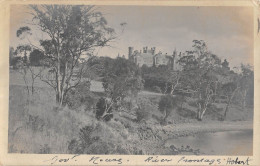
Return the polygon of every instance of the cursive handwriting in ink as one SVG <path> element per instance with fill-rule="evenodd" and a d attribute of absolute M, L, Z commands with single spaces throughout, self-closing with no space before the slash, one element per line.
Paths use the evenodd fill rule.
<path fill-rule="evenodd" d="M 206 163 L 210 165 L 215 164 L 213 163 L 217 164 L 221 164 L 221 159 L 210 159 L 204 158 L 194 159 L 190 159 L 186 157 L 182 156 L 180 160 L 178 160 L 178 163 L 184 163 L 182 162 L 187 163 Z"/>
<path fill-rule="evenodd" d="M 253 161 L 250 159 L 249 160 L 249 156 L 246 160 L 240 160 L 237 156 L 236 159 L 228 158 L 226 162 L 226 165 L 250 165 L 249 162 L 249 161 Z"/>
<path fill-rule="evenodd" d="M 123 163 L 122 158 L 103 158 L 94 156 L 88 161 L 91 162 L 94 164 L 99 164 L 104 162 L 108 163 L 112 163 L 119 164 L 119 165 Z"/>
<path fill-rule="evenodd" d="M 45 162 L 50 162 L 51 166 L 52 165 L 58 162 L 59 163 L 65 163 L 69 161 L 77 161 L 76 158 L 76 157 L 80 156 L 78 155 L 79 154 L 75 155 L 69 158 L 60 158 L 57 156 L 55 156 L 49 160 L 42 161 Z"/>
<path fill-rule="evenodd" d="M 157 156 L 155 157 L 149 157 L 144 160 L 146 162 L 156 163 L 161 162 L 162 163 L 166 162 L 170 162 L 173 160 L 171 159 L 164 158 L 160 158 Z"/>

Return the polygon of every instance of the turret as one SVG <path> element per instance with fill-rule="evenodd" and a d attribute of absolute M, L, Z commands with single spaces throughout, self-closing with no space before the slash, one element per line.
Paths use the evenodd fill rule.
<path fill-rule="evenodd" d="M 156 47 L 152 47 L 151 49 L 152 51 L 152 55 L 155 55 Z"/>
<path fill-rule="evenodd" d="M 143 47 L 143 53 L 147 53 L 148 49 L 147 45 L 146 47 Z"/>
<path fill-rule="evenodd" d="M 133 54 L 134 47 L 129 47 L 128 55 L 128 59 L 131 59 Z"/>

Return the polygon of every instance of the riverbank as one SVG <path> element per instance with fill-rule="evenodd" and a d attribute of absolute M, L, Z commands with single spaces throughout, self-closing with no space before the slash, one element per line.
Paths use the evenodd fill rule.
<path fill-rule="evenodd" d="M 161 124 L 162 115 L 157 108 L 159 97 L 156 95 L 151 95 L 147 97 L 140 96 L 137 98 L 146 104 L 144 110 L 150 113 L 141 121 L 137 121 L 137 115 L 135 110 L 127 110 L 120 112 L 115 112 L 112 120 L 107 122 L 99 121 L 95 118 L 95 114 L 91 111 L 83 107 L 74 110 L 67 107 L 57 110 L 55 103 L 55 94 L 50 88 L 46 87 L 37 88 L 37 91 L 32 98 L 20 97 L 21 96 L 26 96 L 26 91 L 24 87 L 19 85 L 10 85 L 9 108 L 9 153 L 68 153 L 99 154 L 129 154 L 164 155 L 185 154 L 179 151 L 175 151 L 169 146 L 165 147 L 165 141 L 177 138 L 183 139 L 204 133 L 211 133 L 225 131 L 237 131 L 253 129 L 253 121 L 238 121 L 242 117 L 241 114 L 249 115 L 253 113 L 237 109 L 235 106 L 231 108 L 226 121 L 213 120 L 215 116 L 214 112 L 208 110 L 203 121 L 197 121 L 190 112 L 195 113 L 193 108 L 186 103 L 182 112 L 175 110 L 168 118 L 167 125 Z M 90 138 L 97 138 L 97 141 L 87 143 L 90 145 L 83 151 L 77 151 L 82 147 L 81 143 Z M 190 146 L 195 150 L 187 155 L 199 154 L 196 150 L 201 147 L 197 147 Z M 182 144 L 174 143 L 174 147 L 181 148 Z M 236 121 L 232 121 L 229 116 L 232 116 Z M 202 142 L 208 139 L 206 137 L 201 139 Z M 86 138 L 82 138 L 82 133 L 84 136 L 87 131 Z M 233 139 L 225 139 L 232 142 Z M 184 147 L 188 146 L 185 142 Z"/>
<path fill-rule="evenodd" d="M 227 122 L 219 123 L 215 122 L 204 124 L 184 124 L 175 126 L 172 137 L 170 136 L 165 140 L 164 140 L 163 144 L 165 151 L 168 151 L 168 154 L 172 154 L 179 155 L 177 154 L 194 155 L 253 155 L 253 127 L 252 122 L 247 121 L 239 122 Z"/>
<path fill-rule="evenodd" d="M 173 136 L 168 139 L 193 135 L 201 133 L 210 133 L 226 131 L 236 131 L 249 130 L 253 130 L 253 122 L 251 121 L 233 121 L 235 122 L 227 121 L 229 122 L 223 121 L 224 122 L 218 121 L 214 121 L 210 122 L 206 122 L 190 123 L 186 123 L 171 125 L 164 126 L 164 130 L 165 130 L 171 133 L 170 135 Z"/>

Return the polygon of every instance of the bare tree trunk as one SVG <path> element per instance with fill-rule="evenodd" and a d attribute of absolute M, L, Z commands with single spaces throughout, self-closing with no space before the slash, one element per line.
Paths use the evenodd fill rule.
<path fill-rule="evenodd" d="M 30 69 L 32 81 L 31 84 L 31 90 L 32 96 L 34 93 L 34 85 L 36 77 L 35 75 L 34 77 L 34 74 L 31 68 Z"/>
<path fill-rule="evenodd" d="M 172 95 L 174 91 L 174 87 L 172 83 L 171 87 L 171 91 L 170 94 Z"/>
<path fill-rule="evenodd" d="M 26 71 L 23 75 L 23 79 L 25 83 L 28 95 L 29 97 L 30 93 L 30 88 L 29 90 L 28 82 L 26 78 Z M 24 70 L 26 70 L 25 68 Z"/>
<path fill-rule="evenodd" d="M 244 90 L 243 95 L 242 107 L 244 110 L 246 106 L 246 102 L 247 90 Z"/>
<path fill-rule="evenodd" d="M 224 114 L 224 121 L 226 118 L 227 112 L 229 111 L 229 107 L 234 96 L 236 92 L 239 88 L 236 88 L 231 95 L 226 106 Z"/>
<path fill-rule="evenodd" d="M 171 89 L 171 93 L 169 94 L 173 95 L 173 93 L 179 83 L 178 84 L 178 80 L 177 82 L 174 86 L 172 83 Z"/>
<path fill-rule="evenodd" d="M 227 112 L 229 111 L 229 107 L 230 103 L 231 100 L 229 100 L 227 105 L 226 106 L 224 114 L 224 121 L 226 118 Z"/>
<path fill-rule="evenodd" d="M 184 99 L 182 99 L 181 104 L 181 112 L 183 109 Z"/>
<path fill-rule="evenodd" d="M 176 83 L 174 85 L 172 82 L 171 89 L 171 93 L 169 94 L 173 95 L 173 93 L 179 83 L 179 78 L 180 80 L 179 74 L 176 79 Z"/>
<path fill-rule="evenodd" d="M 207 107 L 210 101 L 212 95 L 210 91 L 208 93 L 207 91 L 207 96 L 202 105 L 202 103 L 199 103 L 198 113 L 197 117 L 199 121 L 201 121 L 207 109 Z M 199 97 L 200 101 L 202 100 L 201 95 L 201 93 Z"/>
<path fill-rule="evenodd" d="M 168 110 L 164 109 L 164 118 L 163 119 L 165 123 L 166 121 L 168 116 L 167 111 Z"/>
<path fill-rule="evenodd" d="M 32 78 L 31 90 L 32 96 L 34 93 L 34 84 L 35 80 L 33 79 Z"/>
<path fill-rule="evenodd" d="M 166 94 L 168 89 L 168 83 L 165 83 L 165 89 L 164 94 Z"/>
<path fill-rule="evenodd" d="M 197 119 L 198 121 L 202 121 L 202 120 L 207 108 L 205 107 L 200 106 L 198 109 L 197 114 Z"/>
<path fill-rule="evenodd" d="M 57 67 L 56 65 L 57 69 L 56 67 L 57 70 L 56 75 L 56 79 L 57 87 L 56 87 L 57 89 L 56 94 L 57 92 L 56 97 L 56 101 L 59 105 L 60 107 L 62 104 L 62 96 L 61 81 L 61 70 L 60 72 L 61 63 L 59 50 L 57 47 Z"/>
<path fill-rule="evenodd" d="M 102 121 L 103 119 L 104 121 L 106 116 L 111 114 L 112 113 L 108 112 L 114 103 L 112 100 L 111 103 L 107 103 L 106 101 L 106 107 L 104 112 L 102 116 L 101 117 Z"/>
<path fill-rule="evenodd" d="M 211 97 L 211 94 L 208 94 L 208 95 L 205 102 L 201 115 L 200 119 L 202 120 L 203 117 L 207 109 L 207 107 Z"/>
<path fill-rule="evenodd" d="M 201 118 L 201 113 L 202 107 L 201 103 L 202 97 L 200 92 L 199 95 L 199 102 L 197 103 L 198 105 L 197 116 L 197 120 L 200 121 L 201 121 L 200 116 Z"/>
<path fill-rule="evenodd" d="M 200 118 L 200 120 L 202 120 L 205 113 L 207 109 L 207 106 L 205 106 L 202 111 Z"/>
<path fill-rule="evenodd" d="M 199 117 L 197 117 L 198 121 L 202 121 L 203 118 L 207 109 L 208 108 L 204 108 L 199 111 L 197 116 Z"/>
<path fill-rule="evenodd" d="M 198 110 L 197 115 L 197 119 L 198 121 L 202 121 L 201 116 L 201 110 Z"/>
<path fill-rule="evenodd" d="M 63 95 L 62 90 L 61 92 L 60 101 L 59 106 L 60 108 L 63 104 L 64 94 Z"/>

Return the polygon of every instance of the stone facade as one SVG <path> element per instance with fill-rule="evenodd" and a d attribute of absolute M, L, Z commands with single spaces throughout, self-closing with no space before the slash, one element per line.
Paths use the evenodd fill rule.
<path fill-rule="evenodd" d="M 145 65 L 149 67 L 154 66 L 158 67 L 160 65 L 167 65 L 171 66 L 173 70 L 181 70 L 181 66 L 178 63 L 179 58 L 181 57 L 181 52 L 178 56 L 176 51 L 174 51 L 172 55 L 164 54 L 161 52 L 156 53 L 156 48 L 154 47 L 148 49 L 148 47 L 143 47 L 143 50 L 137 51 L 139 50 L 134 50 L 134 48 L 133 47 L 129 47 L 128 58 L 130 60 L 137 64 L 140 68 L 141 67 L 144 65 Z"/>

